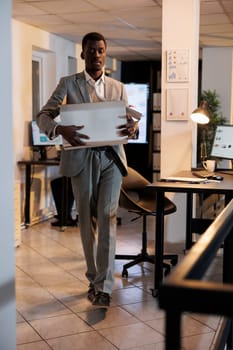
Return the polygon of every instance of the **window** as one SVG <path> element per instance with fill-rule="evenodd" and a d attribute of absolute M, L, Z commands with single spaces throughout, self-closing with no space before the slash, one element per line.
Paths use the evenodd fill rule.
<path fill-rule="evenodd" d="M 77 59 L 74 57 L 68 56 L 68 73 L 71 74 L 75 74 L 77 71 Z"/>
<path fill-rule="evenodd" d="M 42 83 L 41 85 L 42 69 L 42 58 L 33 55 L 32 60 L 32 119 L 35 120 L 36 116 L 40 110 L 42 101 L 41 100 L 41 89 Z"/>

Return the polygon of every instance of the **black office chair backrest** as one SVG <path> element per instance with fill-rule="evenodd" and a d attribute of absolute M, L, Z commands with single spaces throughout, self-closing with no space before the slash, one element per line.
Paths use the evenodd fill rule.
<path fill-rule="evenodd" d="M 139 173 L 137 171 L 130 167 L 128 167 L 128 175 L 125 177 L 123 177 L 122 188 L 128 191 L 132 190 L 131 189 L 135 191 L 145 188 L 145 186 L 151 183 L 146 179 Z"/>
<path fill-rule="evenodd" d="M 133 211 L 141 215 L 156 215 L 156 192 L 153 188 L 148 186 L 151 183 L 146 179 L 134 169 L 128 166 L 128 175 L 125 177 L 123 179 L 120 197 L 119 206 L 128 210 Z M 165 211 L 165 214 L 169 214 L 175 212 L 176 208 L 175 204 L 166 197 L 165 198 L 165 203 L 164 207 Z"/>

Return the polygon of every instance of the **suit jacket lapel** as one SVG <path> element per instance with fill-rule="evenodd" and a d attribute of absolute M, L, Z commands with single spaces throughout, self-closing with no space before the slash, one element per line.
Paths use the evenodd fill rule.
<path fill-rule="evenodd" d="M 90 99 L 88 91 L 86 85 L 85 77 L 84 72 L 83 72 L 76 74 L 76 78 L 75 83 L 78 89 L 79 89 L 83 99 L 83 102 L 91 102 Z"/>
<path fill-rule="evenodd" d="M 80 91 L 83 99 L 83 102 L 91 102 L 90 99 L 88 91 L 86 85 L 85 77 L 84 72 L 83 72 L 76 74 L 76 78 L 75 83 L 77 87 Z M 106 75 L 105 77 L 105 97 L 106 101 L 110 101 L 113 99 L 112 94 L 113 89 L 112 88 L 112 84 L 111 79 L 110 81 Z"/>

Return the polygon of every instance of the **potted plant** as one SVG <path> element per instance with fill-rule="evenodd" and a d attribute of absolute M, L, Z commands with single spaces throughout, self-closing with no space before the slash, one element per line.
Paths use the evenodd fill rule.
<path fill-rule="evenodd" d="M 217 125 L 225 124 L 226 120 L 222 115 L 223 114 L 219 111 L 221 106 L 219 95 L 217 94 L 216 90 L 203 90 L 200 97 L 200 101 L 207 101 L 209 110 L 210 120 L 208 124 L 198 124 L 197 135 L 197 165 L 200 166 L 202 162 L 210 157 L 211 149 L 214 137 L 215 132 Z"/>

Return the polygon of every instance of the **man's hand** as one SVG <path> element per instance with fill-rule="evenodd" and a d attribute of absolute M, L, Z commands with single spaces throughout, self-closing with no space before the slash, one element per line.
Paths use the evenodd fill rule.
<path fill-rule="evenodd" d="M 128 136 L 129 138 L 133 138 L 137 132 L 139 128 L 138 123 L 138 119 L 136 122 L 131 115 L 127 114 L 126 116 L 127 120 L 127 123 L 119 126 L 116 128 L 120 129 L 119 134 L 122 136 Z"/>
<path fill-rule="evenodd" d="M 56 133 L 57 135 L 61 135 L 73 146 L 79 146 L 87 144 L 81 139 L 89 139 L 89 136 L 78 132 L 79 130 L 83 129 L 84 126 L 82 125 L 83 126 L 67 125 L 69 126 L 62 125 L 58 125 L 56 129 Z"/>

